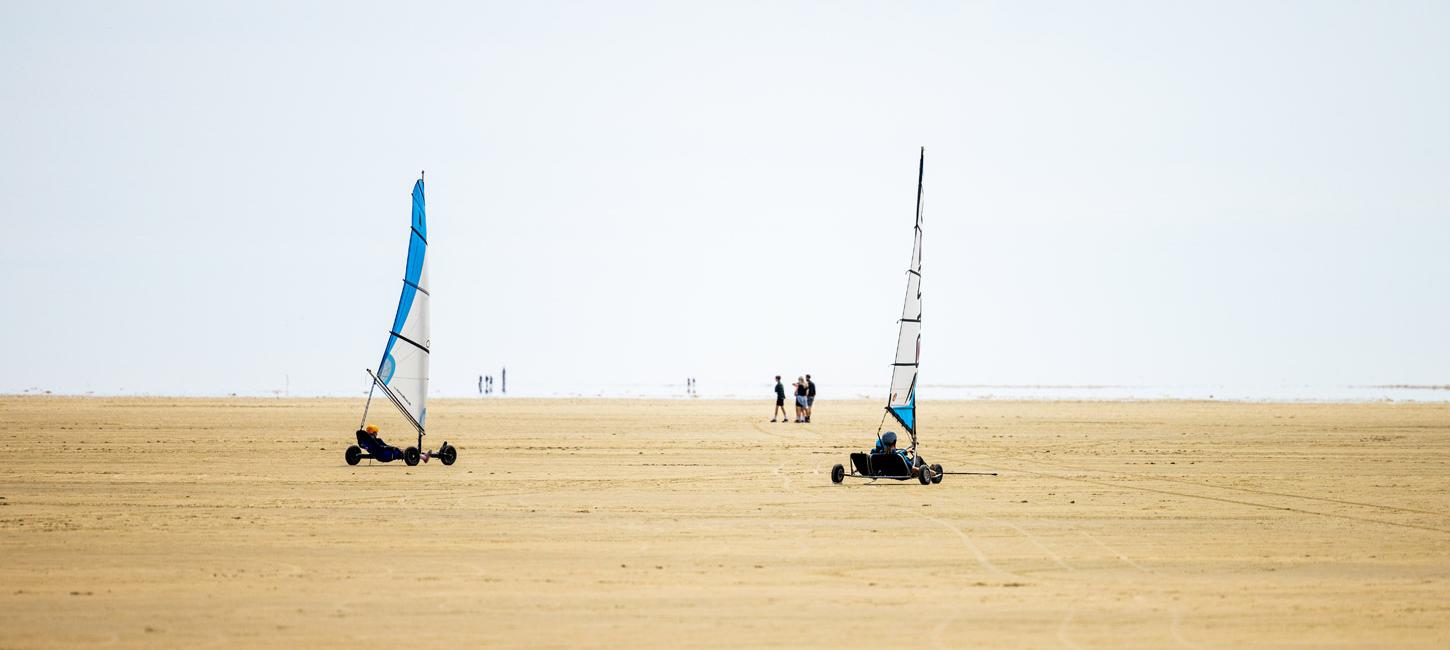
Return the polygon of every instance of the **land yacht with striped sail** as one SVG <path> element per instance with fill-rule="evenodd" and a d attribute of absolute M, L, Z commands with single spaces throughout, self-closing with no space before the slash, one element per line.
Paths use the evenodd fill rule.
<path fill-rule="evenodd" d="M 364 458 L 385 462 L 402 459 L 409 467 L 436 457 L 445 465 L 452 465 L 456 459 L 457 451 L 446 441 L 435 451 L 424 450 L 423 444 L 427 412 L 426 405 L 429 377 L 430 336 L 429 331 L 429 305 L 431 298 L 428 288 L 427 257 L 428 243 L 423 173 L 412 189 L 412 209 L 408 251 L 401 296 L 383 353 L 376 370 L 368 369 L 372 381 L 359 430 L 355 433 L 358 444 L 346 449 L 345 461 L 354 466 Z M 383 441 L 376 426 L 367 425 L 367 414 L 376 391 L 380 391 L 416 430 L 417 444 L 402 450 Z"/>
<path fill-rule="evenodd" d="M 922 237 L 922 201 L 924 170 L 924 146 L 919 161 L 918 189 L 913 229 L 913 246 L 909 266 L 906 272 L 907 287 L 899 325 L 889 396 L 877 433 L 877 445 L 871 452 L 850 454 L 851 468 L 849 474 L 844 465 L 838 464 L 831 469 L 831 480 L 839 485 L 846 477 L 862 478 L 874 481 L 880 479 L 908 480 L 915 477 L 923 486 L 942 482 L 943 471 L 941 465 L 928 465 L 918 452 L 917 384 L 920 356 L 920 338 L 922 326 L 921 261 Z M 910 437 L 910 446 L 906 449 L 896 449 L 897 437 L 893 430 L 882 433 L 889 415 Z"/>

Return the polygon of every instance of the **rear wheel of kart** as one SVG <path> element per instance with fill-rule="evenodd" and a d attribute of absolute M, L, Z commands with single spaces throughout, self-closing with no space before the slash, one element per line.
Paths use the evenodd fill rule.
<path fill-rule="evenodd" d="M 353 466 L 357 465 L 360 461 L 362 452 L 358 446 L 354 445 L 347 448 L 345 452 L 345 459 L 348 465 Z"/>
<path fill-rule="evenodd" d="M 409 447 L 404 452 L 403 459 L 408 466 L 416 466 L 420 461 L 421 453 L 416 447 Z"/>
<path fill-rule="evenodd" d="M 835 464 L 831 471 L 831 479 L 834 484 L 839 484 L 843 482 L 845 471 L 842 464 Z"/>
<path fill-rule="evenodd" d="M 446 444 L 440 449 L 439 456 L 442 463 L 446 466 L 451 466 L 456 460 L 456 448 Z"/>
<path fill-rule="evenodd" d="M 930 467 L 924 465 L 919 468 L 919 472 L 917 478 L 922 485 L 929 485 L 933 482 L 931 476 L 932 472 Z"/>
<path fill-rule="evenodd" d="M 940 484 L 943 478 L 943 467 L 939 464 L 932 464 L 931 468 L 933 476 L 932 476 L 931 480 L 933 484 Z"/>

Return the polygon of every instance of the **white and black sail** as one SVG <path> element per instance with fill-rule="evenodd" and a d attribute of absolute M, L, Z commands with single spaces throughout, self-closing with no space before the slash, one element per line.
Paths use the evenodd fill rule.
<path fill-rule="evenodd" d="M 899 325 L 898 341 L 896 347 L 888 402 L 886 409 L 905 429 L 911 438 L 913 450 L 916 446 L 917 418 L 916 407 L 917 386 L 920 355 L 920 338 L 922 323 L 921 265 L 922 227 L 922 194 L 924 170 L 924 146 L 919 163 L 918 189 L 913 230 L 913 247 L 907 275 L 907 287 Z"/>
<path fill-rule="evenodd" d="M 426 255 L 428 246 L 424 189 L 424 181 L 420 177 L 412 189 L 412 210 L 408 252 L 401 295 L 385 348 L 374 378 L 389 398 L 421 433 L 425 427 L 430 354 L 429 305 L 430 300 Z"/>

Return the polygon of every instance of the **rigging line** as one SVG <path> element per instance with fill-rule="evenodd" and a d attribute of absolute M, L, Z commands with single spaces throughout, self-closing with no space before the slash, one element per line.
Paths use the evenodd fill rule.
<path fill-rule="evenodd" d="M 375 379 L 370 385 L 370 387 L 361 422 L 360 421 L 359 429 L 365 428 L 367 415 L 370 407 L 370 403 L 377 385 Z M 371 371 L 369 371 L 369 372 L 371 376 Z"/>

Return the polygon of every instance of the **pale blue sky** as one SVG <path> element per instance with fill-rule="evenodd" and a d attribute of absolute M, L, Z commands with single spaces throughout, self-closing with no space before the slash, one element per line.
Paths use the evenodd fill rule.
<path fill-rule="evenodd" d="M 294 394 L 362 391 L 395 308 L 407 239 L 408 193 L 419 169 L 428 169 L 435 393 L 469 394 L 479 373 L 506 364 L 517 389 L 544 394 L 699 377 L 705 389 L 812 371 L 827 384 L 886 384 L 909 248 L 917 146 L 927 145 L 923 384 L 1450 383 L 1450 46 L 1450 2 L 961 3 L 392 3 L 0 3 L 0 185 L 5 242 L 0 268 L 11 290 L 0 332 L 11 344 L 0 391 L 200 393 L 261 392 L 290 382 Z"/>

